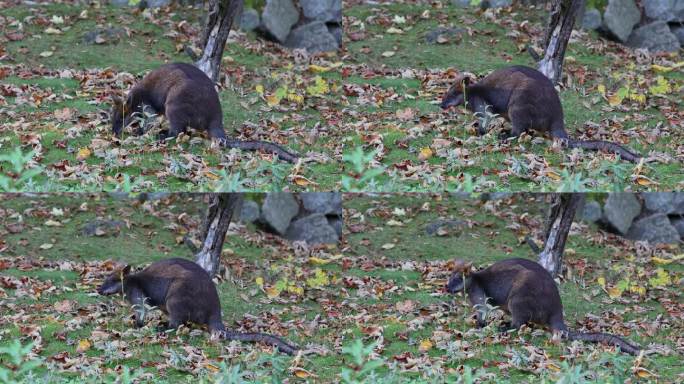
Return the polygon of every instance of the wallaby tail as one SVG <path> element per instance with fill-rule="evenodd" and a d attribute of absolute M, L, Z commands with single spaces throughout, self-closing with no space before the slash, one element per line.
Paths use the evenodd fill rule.
<path fill-rule="evenodd" d="M 612 334 L 602 333 L 587 333 L 568 331 L 567 334 L 567 338 L 571 340 L 578 340 L 599 343 L 605 343 L 619 347 L 622 351 L 632 355 L 636 355 L 640 352 L 640 347 Z"/>
<path fill-rule="evenodd" d="M 580 140 L 568 139 L 567 142 L 568 147 L 573 148 L 580 148 L 592 150 L 602 150 L 612 152 L 620 155 L 622 159 L 635 163 L 638 162 L 641 157 L 638 153 L 632 151 L 618 144 L 612 142 L 599 140 L 592 140 L 586 141 Z"/>
<path fill-rule="evenodd" d="M 274 335 L 262 333 L 245 333 L 225 330 L 223 333 L 224 338 L 228 340 L 234 340 L 250 342 L 259 342 L 277 347 L 280 351 L 289 355 L 293 355 L 299 348 Z"/>
<path fill-rule="evenodd" d="M 298 155 L 285 149 L 282 147 L 276 144 L 264 141 L 252 140 L 247 141 L 231 139 L 227 139 L 223 141 L 224 146 L 228 148 L 236 148 L 244 150 L 261 150 L 276 154 L 281 159 L 294 164 L 298 159 Z"/>

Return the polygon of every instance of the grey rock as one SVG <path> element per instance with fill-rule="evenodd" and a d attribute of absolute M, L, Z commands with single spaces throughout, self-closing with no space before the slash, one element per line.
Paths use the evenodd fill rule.
<path fill-rule="evenodd" d="M 299 0 L 299 5 L 301 6 L 303 14 L 307 19 L 321 21 L 326 23 L 331 22 L 338 23 L 342 23 L 342 0 Z"/>
<path fill-rule="evenodd" d="M 118 236 L 121 230 L 125 225 L 124 221 L 112 220 L 108 220 L 96 219 L 84 225 L 81 232 L 85 236 L 106 236 L 112 234 Z"/>
<path fill-rule="evenodd" d="M 684 22 L 684 1 L 680 0 L 643 0 L 642 2 L 646 16 L 651 19 L 669 22 Z"/>
<path fill-rule="evenodd" d="M 305 193 L 300 193 L 299 196 L 306 211 L 313 213 L 319 213 L 325 215 L 342 215 L 342 195 L 338 192 L 307 192 Z"/>
<path fill-rule="evenodd" d="M 335 39 L 339 47 L 342 45 L 343 35 L 343 29 L 341 25 L 328 23 L 327 26 L 329 32 Z"/>
<path fill-rule="evenodd" d="M 507 7 L 511 6 L 512 2 L 512 0 L 482 0 L 481 4 L 480 2 L 480 7 L 484 9 L 489 8 L 498 8 Z"/>
<path fill-rule="evenodd" d="M 267 0 L 267 1 L 262 14 L 262 25 L 266 32 L 267 32 L 280 42 L 285 42 L 292 27 L 299 19 L 299 12 L 291 0 Z"/>
<path fill-rule="evenodd" d="M 581 21 L 581 28 L 588 30 L 595 30 L 599 28 L 602 23 L 602 19 L 600 11 L 594 8 L 590 8 L 585 10 L 584 14 Z"/>
<path fill-rule="evenodd" d="M 256 222 L 259 218 L 261 214 L 259 204 L 252 200 L 243 200 L 241 210 L 240 208 L 239 220 L 244 223 L 252 223 Z"/>
<path fill-rule="evenodd" d="M 172 0 L 142 0 L 146 2 L 146 6 L 150 8 L 156 8 L 166 6 L 170 4 Z"/>
<path fill-rule="evenodd" d="M 635 195 L 630 193 L 611 193 L 606 200 L 604 207 L 604 221 L 615 229 L 621 234 L 627 233 L 633 221 L 639 214 L 641 210 L 641 205 Z"/>
<path fill-rule="evenodd" d="M 626 42 L 630 35 L 634 26 L 638 23 L 641 17 L 641 14 L 634 1 L 635 0 L 609 0 L 603 18 L 603 24 L 604 28 L 622 42 Z"/>
<path fill-rule="evenodd" d="M 493 201 L 505 199 L 509 198 L 513 196 L 513 193 L 507 192 L 493 192 L 491 193 L 482 193 L 480 196 L 480 200 L 483 201 Z"/>
<path fill-rule="evenodd" d="M 425 228 L 425 230 L 428 235 L 436 235 L 441 229 L 451 233 L 459 231 L 465 228 L 466 222 L 456 219 L 440 219 L 428 224 Z"/>
<path fill-rule="evenodd" d="M 678 192 L 646 192 L 641 194 L 644 200 L 644 203 L 647 210 L 654 213 L 673 214 L 684 214 L 684 193 Z"/>
<path fill-rule="evenodd" d="M 441 36 L 449 41 L 457 41 L 461 39 L 466 34 L 466 30 L 462 28 L 450 27 L 438 27 L 426 33 L 425 38 L 427 43 L 433 44 L 437 43 L 440 36 Z"/>
<path fill-rule="evenodd" d="M 670 26 L 671 33 L 675 35 L 679 41 L 680 45 L 680 46 L 684 46 L 684 25 L 680 25 L 678 26 Z"/>
<path fill-rule="evenodd" d="M 319 21 L 316 21 L 303 25 L 293 29 L 285 42 L 285 46 L 292 48 L 301 48 L 306 49 L 307 52 L 312 54 L 321 52 L 334 51 L 338 49 L 339 45 L 336 38 L 330 33 L 325 23 Z"/>
<path fill-rule="evenodd" d="M 259 14 L 256 10 L 251 8 L 248 8 L 243 10 L 239 20 L 239 26 L 241 30 L 246 31 L 252 31 L 256 29 L 260 26 L 261 20 Z"/>
<path fill-rule="evenodd" d="M 680 242 L 680 236 L 676 228 L 672 226 L 666 214 L 657 213 L 652 215 L 642 218 L 634 222 L 626 235 L 626 237 L 633 240 L 646 241 L 653 244 L 669 243 L 670 244 Z"/>
<path fill-rule="evenodd" d="M 684 217 L 677 217 L 675 218 L 670 218 L 670 222 L 672 226 L 676 229 L 679 235 L 680 239 L 684 239 Z"/>
<path fill-rule="evenodd" d="M 115 200 L 124 200 L 129 198 L 130 197 L 128 192 L 109 192 L 108 195 Z"/>
<path fill-rule="evenodd" d="M 121 39 L 126 36 L 126 31 L 122 28 L 115 28 L 97 28 L 84 34 L 83 36 L 83 40 L 85 44 L 106 44 L 112 42 L 117 42 Z"/>
<path fill-rule="evenodd" d="M 594 200 L 590 200 L 585 203 L 580 213 L 580 219 L 586 222 L 594 223 L 600 220 L 602 216 L 602 211 L 601 204 Z"/>
<path fill-rule="evenodd" d="M 634 48 L 645 48 L 652 52 L 675 52 L 679 50 L 680 44 L 678 38 L 673 34 L 671 32 L 666 22 L 662 21 L 654 21 L 654 22 L 647 24 L 636 29 L 632 32 L 627 42 L 627 45 Z"/>
<path fill-rule="evenodd" d="M 335 229 L 329 225 L 328 221 L 325 215 L 315 213 L 299 219 L 291 223 L 285 235 L 288 240 L 295 241 L 304 241 L 309 244 L 325 244 L 336 243 L 339 241 L 339 237 Z"/>
<path fill-rule="evenodd" d="M 328 224 L 334 229 L 340 239 L 342 237 L 343 225 L 343 221 L 342 217 L 338 216 L 327 216 Z"/>
<path fill-rule="evenodd" d="M 465 8 L 470 6 L 471 4 L 471 0 L 451 0 L 451 4 L 458 7 Z"/>
<path fill-rule="evenodd" d="M 292 219 L 296 216 L 299 211 L 299 205 L 298 203 L 291 193 L 268 193 L 263 203 L 262 208 L 261 221 L 262 221 L 281 235 L 285 234 Z"/>

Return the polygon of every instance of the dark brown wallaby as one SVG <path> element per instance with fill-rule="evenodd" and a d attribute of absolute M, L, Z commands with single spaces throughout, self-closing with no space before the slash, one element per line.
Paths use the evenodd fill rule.
<path fill-rule="evenodd" d="M 632 355 L 638 354 L 641 348 L 617 336 L 605 333 L 586 333 L 570 331 L 566 326 L 563 317 L 563 309 L 558 289 L 552 277 L 544 268 L 534 261 L 520 258 L 515 258 L 500 261 L 478 272 L 471 272 L 472 263 L 456 260 L 453 274 L 447 285 L 447 292 L 456 293 L 465 290 L 472 305 L 483 305 L 488 302 L 511 315 L 511 324 L 503 329 L 517 329 L 523 324 L 532 323 L 548 327 L 555 332 L 560 332 L 562 336 L 571 340 L 580 340 L 592 342 L 601 342 L 620 347 L 622 351 Z M 485 325 L 482 312 L 478 311 L 477 322 L 480 327 Z"/>
<path fill-rule="evenodd" d="M 290 162 L 296 162 L 298 156 L 273 143 L 262 141 L 245 141 L 227 138 L 225 134 L 222 119 L 222 113 L 218 95 L 211 80 L 206 74 L 193 65 L 184 63 L 173 63 L 164 65 L 150 72 L 137 84 L 131 89 L 125 102 L 117 97 L 113 97 L 113 106 L 111 112 L 112 131 L 117 137 L 121 134 L 123 127 L 129 124 L 131 117 L 134 113 L 141 113 L 144 105 L 150 106 L 156 113 L 165 115 L 169 122 L 170 128 L 168 134 L 162 135 L 162 139 L 176 136 L 190 127 L 207 132 L 210 138 L 216 138 L 226 147 L 247 150 L 263 150 L 277 155 L 280 159 Z"/>
<path fill-rule="evenodd" d="M 127 266 L 109 275 L 98 289 L 98 293 L 102 295 L 124 294 L 127 301 L 135 306 L 136 326 L 143 327 L 144 305 L 155 306 L 167 314 L 169 320 L 167 329 L 175 329 L 181 324 L 189 322 L 207 326 L 210 332 L 226 339 L 253 342 L 260 342 L 274 346 L 284 353 L 292 354 L 298 349 L 277 336 L 263 333 L 244 333 L 226 330 L 222 321 L 220 303 L 216 288 L 208 273 L 194 262 L 179 258 L 173 258 L 155 262 L 139 273 L 130 273 L 131 267 Z"/>
<path fill-rule="evenodd" d="M 477 82 L 462 74 L 458 76 L 455 82 L 443 96 L 440 107 L 444 109 L 454 106 L 465 104 L 467 109 L 476 113 L 485 113 L 489 107 L 489 112 L 498 114 L 511 123 L 512 127 L 509 137 L 515 137 L 528 130 L 533 130 L 564 140 L 569 148 L 580 148 L 594 150 L 603 150 L 619 154 L 621 158 L 631 162 L 638 162 L 640 155 L 618 144 L 609 141 L 595 140 L 588 141 L 571 139 L 565 130 L 563 111 L 560 99 L 551 81 L 539 71 L 525 66 L 512 66 L 497 70 Z M 478 134 L 484 134 L 484 128 L 480 127 Z"/>

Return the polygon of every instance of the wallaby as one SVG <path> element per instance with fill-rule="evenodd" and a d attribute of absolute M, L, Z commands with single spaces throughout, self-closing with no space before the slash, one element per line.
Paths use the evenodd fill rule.
<path fill-rule="evenodd" d="M 585 333 L 570 331 L 564 322 L 562 304 L 558 289 L 550 273 L 535 261 L 519 258 L 501 260 L 478 272 L 471 272 L 472 263 L 456 260 L 453 274 L 449 280 L 446 288 L 449 293 L 466 292 L 471 305 L 483 305 L 488 302 L 511 315 L 512 321 L 501 330 L 517 329 L 523 324 L 532 323 L 548 327 L 554 332 L 560 332 L 562 336 L 571 340 L 580 340 L 592 342 L 602 342 L 617 346 L 624 352 L 634 355 L 639 353 L 641 348 L 617 336 L 605 333 Z M 480 328 L 485 325 L 482 312 L 477 312 L 477 323 Z"/>
<path fill-rule="evenodd" d="M 442 109 L 465 104 L 466 108 L 475 113 L 486 113 L 488 107 L 490 112 L 498 114 L 511 123 L 512 127 L 510 134 L 503 137 L 516 137 L 530 129 L 564 140 L 569 148 L 580 148 L 592 150 L 603 150 L 619 154 L 621 158 L 631 162 L 638 162 L 640 155 L 618 144 L 609 141 L 595 140 L 584 141 L 570 138 L 565 130 L 563 111 L 560 99 L 551 81 L 543 74 L 535 69 L 523 66 L 512 66 L 497 70 L 477 82 L 467 75 L 460 74 L 454 83 L 443 96 L 441 104 Z M 479 127 L 478 134 L 484 134 L 484 127 Z"/>
<path fill-rule="evenodd" d="M 221 144 L 229 148 L 237 148 L 245 150 L 262 150 L 276 154 L 280 159 L 290 162 L 296 162 L 298 156 L 273 143 L 255 140 L 245 141 L 227 138 L 224 131 L 221 107 L 218 95 L 210 78 L 198 68 L 190 64 L 184 63 L 173 63 L 164 65 L 150 72 L 136 85 L 129 92 L 125 102 L 116 96 L 112 97 L 113 105 L 111 112 L 112 132 L 118 137 L 121 133 L 123 128 L 130 123 L 131 117 L 134 113 L 141 113 L 144 105 L 150 106 L 155 113 L 165 115 L 169 122 L 170 128 L 167 134 L 162 134 L 160 138 L 175 137 L 189 126 L 207 132 L 210 138 L 220 139 Z"/>
<path fill-rule="evenodd" d="M 244 333 L 226 330 L 222 321 L 220 303 L 216 288 L 208 273 L 193 261 L 178 258 L 170 258 L 153 263 L 142 271 L 132 274 L 130 264 L 116 271 L 107 277 L 97 291 L 102 295 L 124 294 L 126 300 L 135 306 L 135 318 L 137 327 L 142 327 L 144 322 L 143 316 L 145 304 L 159 308 L 168 315 L 168 326 L 164 329 L 175 329 L 181 324 L 189 322 L 207 326 L 210 332 L 226 339 L 253 342 L 261 342 L 277 347 L 282 353 L 293 354 L 298 348 L 289 344 L 281 338 L 266 333 Z"/>

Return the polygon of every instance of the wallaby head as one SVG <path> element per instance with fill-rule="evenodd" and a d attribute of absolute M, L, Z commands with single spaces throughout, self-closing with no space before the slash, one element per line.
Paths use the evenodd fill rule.
<path fill-rule="evenodd" d="M 131 266 L 127 264 L 125 267 L 117 269 L 106 278 L 102 284 L 98 287 L 97 292 L 101 295 L 110 295 L 119 294 L 123 292 L 123 282 L 125 277 L 130 274 Z"/>
<path fill-rule="evenodd" d="M 128 119 L 126 117 L 127 113 L 126 108 L 126 104 L 123 99 L 117 96 L 112 96 L 112 107 L 110 113 L 110 119 L 112 126 L 112 131 L 116 136 L 120 136 L 123 128 L 126 124 Z"/>
<path fill-rule="evenodd" d="M 468 74 L 463 73 L 458 75 L 453 84 L 442 97 L 442 101 L 440 105 L 441 109 L 447 109 L 454 106 L 458 106 L 464 104 L 464 89 L 476 80 Z"/>
<path fill-rule="evenodd" d="M 448 281 L 447 286 L 447 291 L 450 293 L 456 293 L 464 289 L 469 276 L 472 269 L 472 262 L 466 262 L 463 260 L 457 259 L 450 263 L 451 265 L 451 269 L 453 273 Z"/>

